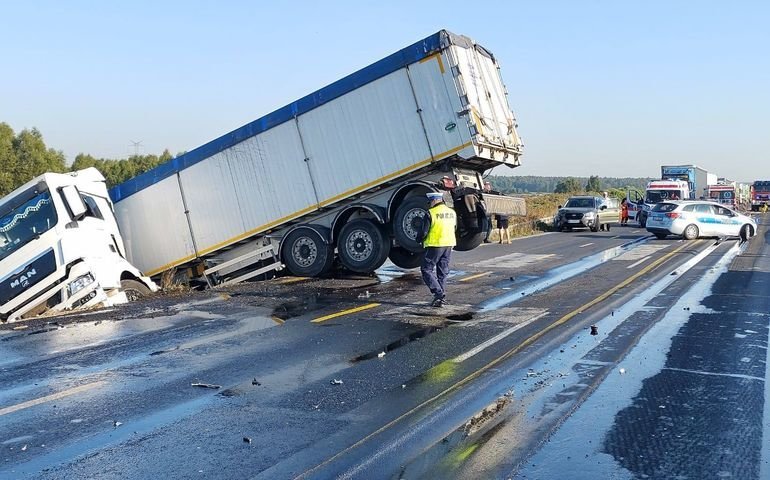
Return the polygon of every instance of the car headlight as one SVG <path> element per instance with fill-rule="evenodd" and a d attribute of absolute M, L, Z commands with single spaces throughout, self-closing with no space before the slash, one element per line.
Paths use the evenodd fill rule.
<path fill-rule="evenodd" d="M 585 218 L 593 218 L 595 214 L 594 212 L 586 212 L 584 215 Z"/>
<path fill-rule="evenodd" d="M 77 278 L 68 285 L 69 296 L 73 296 L 78 292 L 89 285 L 94 282 L 94 277 L 89 273 Z"/>

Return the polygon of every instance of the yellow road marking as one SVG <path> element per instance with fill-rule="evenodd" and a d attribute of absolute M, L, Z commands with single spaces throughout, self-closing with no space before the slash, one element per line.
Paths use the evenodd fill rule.
<path fill-rule="evenodd" d="M 487 271 L 489 272 L 485 272 L 465 277 L 459 280 L 460 282 L 464 282 L 476 279 L 482 277 L 487 276 L 493 273 L 492 271 Z"/>
<path fill-rule="evenodd" d="M 310 277 L 291 277 L 283 279 L 277 281 L 276 283 L 279 284 L 288 284 L 297 282 L 301 281 L 306 280 Z"/>
<path fill-rule="evenodd" d="M 684 244 L 658 259 L 627 279 L 593 300 L 565 315 L 556 321 L 526 339 L 521 343 L 479 369 L 432 397 L 427 399 L 348 447 L 296 477 L 297 478 L 306 478 L 310 473 L 327 464 L 349 451 L 353 450 L 375 436 L 383 432 L 427 405 L 456 390 L 520 351 L 534 342 L 554 328 L 565 323 L 586 309 L 605 299 L 631 283 L 643 275 L 648 273 L 687 246 L 689 244 Z"/>
<path fill-rule="evenodd" d="M 365 305 L 345 310 L 331 314 L 317 318 L 311 321 L 311 323 L 320 323 L 327 320 L 354 313 L 366 310 L 377 307 L 381 305 L 380 303 L 371 303 Z"/>
<path fill-rule="evenodd" d="M 85 384 L 42 397 L 24 402 L 0 409 L 0 416 L 12 413 L 24 409 L 48 402 L 56 400 L 78 393 L 99 387 L 106 383 L 104 380 L 91 383 Z"/>

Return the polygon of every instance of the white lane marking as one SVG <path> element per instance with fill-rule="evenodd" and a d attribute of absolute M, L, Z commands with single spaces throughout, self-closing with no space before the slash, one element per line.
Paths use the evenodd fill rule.
<path fill-rule="evenodd" d="M 616 239 L 620 238 L 620 235 L 617 235 L 610 238 L 611 239 Z"/>
<path fill-rule="evenodd" d="M 580 247 L 578 248 L 582 248 L 595 244 L 593 243 L 587 243 L 583 245 L 578 246 Z"/>
<path fill-rule="evenodd" d="M 662 370 L 674 371 L 679 372 L 690 373 L 699 375 L 718 376 L 735 378 L 739 379 L 752 380 L 763 382 L 766 380 L 762 377 L 759 377 L 742 374 L 701 371 L 688 369 L 670 367 L 666 367 Z"/>
<path fill-rule="evenodd" d="M 647 256 L 630 265 L 625 268 L 630 269 L 637 266 L 642 263 L 650 259 L 650 256 Z"/>
<path fill-rule="evenodd" d="M 471 264 L 473 267 L 484 268 L 500 268 L 511 269 L 518 268 L 542 261 L 551 258 L 555 258 L 556 254 L 524 254 L 516 252 L 510 254 L 492 258 Z"/>
<path fill-rule="evenodd" d="M 655 253 L 672 245 L 664 242 L 665 243 L 659 243 L 643 245 L 622 254 L 612 259 L 615 261 L 635 261 L 650 256 Z"/>
<path fill-rule="evenodd" d="M 6 415 L 24 409 L 39 405 L 48 402 L 61 399 L 71 395 L 75 394 L 99 387 L 107 383 L 104 381 L 98 381 L 86 384 L 85 384 L 38 398 L 27 401 L 0 409 L 0 416 Z"/>
<path fill-rule="evenodd" d="M 492 345 L 498 342 L 518 330 L 546 315 L 549 311 L 545 311 L 530 318 L 512 327 L 505 330 L 468 351 L 452 359 L 452 362 L 459 363 L 464 361 L 472 357 Z"/>

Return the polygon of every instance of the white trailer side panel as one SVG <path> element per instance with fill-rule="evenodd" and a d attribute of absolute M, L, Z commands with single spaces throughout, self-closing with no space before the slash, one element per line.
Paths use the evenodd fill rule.
<path fill-rule="evenodd" d="M 405 69 L 401 69 L 346 94 L 300 116 L 299 125 L 318 193 L 321 205 L 330 204 L 352 193 L 366 189 L 395 177 L 404 171 L 426 165 L 431 161 L 430 151 L 422 128 L 407 74 Z"/>
<path fill-rule="evenodd" d="M 185 209 L 175 174 L 133 195 L 114 205 L 116 215 L 127 252 L 127 260 L 147 275 L 153 275 L 173 266 L 168 264 L 174 260 L 174 265 L 196 258 L 195 251 L 185 215 Z M 147 232 L 156 232 L 151 241 L 147 241 Z"/>
<path fill-rule="evenodd" d="M 471 139 L 467 117 L 459 117 L 458 113 L 463 109 L 454 81 L 452 72 L 447 59 L 443 54 L 438 53 L 408 66 L 409 70 L 425 128 L 434 155 L 440 157 L 448 152 L 457 153 L 457 147 L 470 145 Z"/>
<path fill-rule="evenodd" d="M 258 231 L 266 230 L 276 223 L 308 212 L 316 207 L 316 202 L 296 127 L 295 122 L 286 122 L 248 139 L 180 172 L 182 184 L 190 213 L 190 221 L 200 255 L 204 255 L 223 246 L 240 240 Z"/>

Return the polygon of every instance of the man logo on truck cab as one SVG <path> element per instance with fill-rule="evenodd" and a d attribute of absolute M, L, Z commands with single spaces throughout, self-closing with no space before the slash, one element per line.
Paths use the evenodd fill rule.
<path fill-rule="evenodd" d="M 14 289 L 20 286 L 24 288 L 28 287 L 30 283 L 30 278 L 36 275 L 36 269 L 32 268 L 11 282 L 10 287 Z"/>

